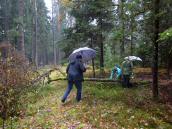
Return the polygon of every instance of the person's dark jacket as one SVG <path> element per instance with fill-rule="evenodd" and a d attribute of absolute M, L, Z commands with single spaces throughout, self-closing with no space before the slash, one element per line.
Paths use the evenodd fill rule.
<path fill-rule="evenodd" d="M 83 64 L 79 59 L 76 59 L 76 60 L 70 63 L 69 64 L 67 67 L 66 71 L 68 80 L 71 81 L 77 81 L 75 80 L 79 81 L 83 81 L 83 73 L 84 71 L 85 73 L 86 69 Z"/>

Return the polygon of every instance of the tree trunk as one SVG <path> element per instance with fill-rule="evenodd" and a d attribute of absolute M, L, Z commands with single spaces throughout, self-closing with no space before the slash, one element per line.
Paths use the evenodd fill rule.
<path fill-rule="evenodd" d="M 19 15 L 21 22 L 20 20 L 20 24 L 18 24 L 19 30 L 19 46 L 18 44 L 19 48 L 19 51 L 21 51 L 23 55 L 24 53 L 25 55 L 24 41 L 24 28 L 23 24 L 24 10 L 24 0 L 19 0 Z"/>
<path fill-rule="evenodd" d="M 103 40 L 103 36 L 101 33 L 99 39 L 100 37 L 99 41 L 100 39 L 99 43 L 100 41 L 100 75 L 103 76 L 104 70 L 104 49 Z"/>
<path fill-rule="evenodd" d="M 170 72 L 171 62 L 171 58 L 170 49 L 166 49 L 168 50 L 166 62 L 167 66 L 166 64 L 167 75 L 168 79 L 171 79 Z M 167 48 L 172 48 L 170 46 L 170 42 L 165 43 L 167 44 Z"/>
<path fill-rule="evenodd" d="M 57 57 L 56 55 L 57 59 L 56 58 L 57 62 L 58 66 L 60 63 L 60 49 L 58 45 L 56 49 L 57 55 L 56 53 Z"/>
<path fill-rule="evenodd" d="M 38 28 L 37 23 L 37 2 L 35 6 L 36 7 L 35 16 L 36 16 L 35 19 L 35 61 L 37 68 L 38 66 L 38 44 L 37 40 L 38 42 L 37 37 L 37 32 Z"/>
<path fill-rule="evenodd" d="M 52 26 L 53 40 L 52 38 L 53 42 L 53 51 L 54 61 L 54 65 L 58 64 L 57 63 L 57 55 L 55 41 L 54 42 L 55 38 L 55 34 L 54 30 L 55 32 L 54 28 L 55 30 L 54 25 L 54 0 L 52 0 Z"/>
<path fill-rule="evenodd" d="M 2 123 L 2 129 L 5 129 L 5 120 L 3 118 Z"/>
<path fill-rule="evenodd" d="M 4 11 L 5 9 L 4 22 L 4 29 L 3 40 L 8 41 L 9 40 L 8 37 L 9 24 L 8 21 L 9 17 L 8 16 L 8 7 L 7 0 L 5 0 L 5 7 Z"/>
<path fill-rule="evenodd" d="M 134 20 L 132 16 L 131 21 L 131 27 L 130 25 L 131 29 L 131 35 L 130 48 L 130 55 L 133 55 L 133 28 L 134 30 L 133 25 Z"/>
<path fill-rule="evenodd" d="M 13 128 L 13 120 L 11 116 L 10 121 L 10 123 L 11 129 Z"/>
<path fill-rule="evenodd" d="M 38 53 L 37 38 L 37 5 L 36 0 L 31 1 L 33 2 L 33 6 L 34 12 L 32 24 L 32 62 L 37 68 L 38 66 Z"/>
<path fill-rule="evenodd" d="M 93 78 L 95 78 L 95 66 L 94 59 L 92 59 L 92 63 L 93 71 Z"/>
<path fill-rule="evenodd" d="M 154 17 L 155 15 L 154 24 L 154 35 L 153 48 L 154 46 L 153 61 L 152 75 L 153 81 L 152 86 L 153 98 L 156 100 L 158 97 L 158 93 L 159 95 L 158 90 L 158 41 L 159 35 L 158 37 L 159 33 L 159 15 L 158 17 L 159 11 L 159 6 L 160 0 L 155 0 L 154 3 Z"/>
<path fill-rule="evenodd" d="M 33 17 L 32 31 L 32 50 L 31 48 L 32 52 L 32 63 L 35 63 L 35 17 Z"/>
<path fill-rule="evenodd" d="M 171 67 L 171 58 L 170 54 L 168 54 L 167 65 L 167 73 L 168 79 L 171 79 L 170 71 Z"/>
<path fill-rule="evenodd" d="M 93 73 L 93 78 L 95 78 L 95 66 L 94 59 L 92 59 L 92 63 Z M 93 35 L 91 33 L 91 38 L 90 47 L 93 48 Z"/>
<path fill-rule="evenodd" d="M 37 41 L 37 5 L 36 0 L 33 0 L 33 4 L 34 12 L 32 26 L 33 27 L 32 32 L 32 62 L 37 68 L 38 66 L 38 52 L 37 48 L 38 50 Z"/>
<path fill-rule="evenodd" d="M 45 48 L 45 65 L 48 65 L 48 50 L 49 49 Z"/>
<path fill-rule="evenodd" d="M 124 55 L 125 50 L 124 46 L 125 42 L 125 37 L 124 30 L 125 32 L 124 18 L 124 1 L 122 0 L 120 1 L 121 3 L 120 15 L 122 24 L 121 23 L 122 32 L 121 43 L 120 50 L 120 54 L 122 58 Z"/>
<path fill-rule="evenodd" d="M 103 77 L 104 71 L 104 47 L 103 40 L 103 36 L 102 32 L 100 32 L 98 38 L 99 36 L 99 41 L 97 42 L 100 42 L 100 76 Z M 102 30 L 102 20 L 100 17 L 100 30 Z"/>

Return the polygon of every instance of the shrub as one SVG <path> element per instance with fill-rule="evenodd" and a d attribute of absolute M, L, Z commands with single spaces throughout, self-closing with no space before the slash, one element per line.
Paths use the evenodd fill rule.
<path fill-rule="evenodd" d="M 31 73 L 30 71 L 29 64 L 28 60 L 23 56 L 23 54 L 17 51 L 8 43 L 5 43 L 0 45 L 0 78 L 0 116 L 3 120 L 3 129 L 4 127 L 4 121 L 11 117 L 18 116 L 19 114 L 19 107 L 20 105 L 19 100 L 20 96 L 23 92 L 25 88 L 29 85 Z"/>

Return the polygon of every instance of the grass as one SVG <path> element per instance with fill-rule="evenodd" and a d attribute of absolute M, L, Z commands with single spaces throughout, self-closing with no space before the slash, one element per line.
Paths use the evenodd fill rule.
<path fill-rule="evenodd" d="M 66 87 L 66 81 L 60 81 L 50 85 L 42 86 L 32 92 L 30 92 L 22 98 L 24 106 L 20 118 L 16 118 L 13 123 L 13 128 L 18 129 L 31 129 L 29 128 L 37 129 L 41 128 L 48 129 L 66 129 L 70 128 L 77 129 L 84 129 L 88 128 L 93 129 L 120 129 L 124 128 L 129 129 L 146 129 L 172 129 L 172 111 L 167 106 L 162 103 L 158 102 L 152 102 L 151 97 L 150 89 L 147 85 L 142 85 L 131 89 L 123 88 L 119 85 L 115 85 L 111 83 L 91 83 L 85 82 L 83 88 L 83 97 L 82 101 L 78 103 L 75 101 L 75 97 L 76 89 L 73 90 L 65 104 L 62 104 L 60 101 Z"/>
<path fill-rule="evenodd" d="M 107 111 L 111 112 L 109 113 L 110 117 L 107 118 L 109 118 L 111 123 L 115 120 L 119 128 L 151 128 L 172 128 L 171 123 L 166 121 L 165 118 L 169 118 L 170 122 L 172 119 L 171 118 L 170 110 L 168 113 L 166 110 L 166 106 L 160 103 L 154 103 L 151 99 L 151 97 L 150 88 L 142 86 L 136 88 L 128 89 L 124 89 L 119 86 L 116 86 L 112 87 L 111 84 L 108 88 L 106 84 L 106 86 L 102 86 L 102 84 L 99 84 L 99 86 L 93 87 L 92 86 L 90 91 L 92 92 L 89 92 L 93 97 L 98 105 L 101 103 L 103 103 L 107 105 L 106 111 Z M 105 105 L 101 107 L 103 108 L 106 107 Z M 112 112 L 114 108 L 115 112 Z"/>

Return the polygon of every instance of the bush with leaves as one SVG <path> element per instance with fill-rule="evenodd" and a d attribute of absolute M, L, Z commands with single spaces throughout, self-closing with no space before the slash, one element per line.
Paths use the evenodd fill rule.
<path fill-rule="evenodd" d="M 0 78 L 0 116 L 3 120 L 3 129 L 4 127 L 4 121 L 15 116 L 18 116 L 20 113 L 19 108 L 20 104 L 19 100 L 21 95 L 24 91 L 29 85 L 30 79 L 31 74 L 30 69 L 29 63 L 25 57 L 21 53 L 17 51 L 8 43 L 1 43 L 0 46 Z"/>

